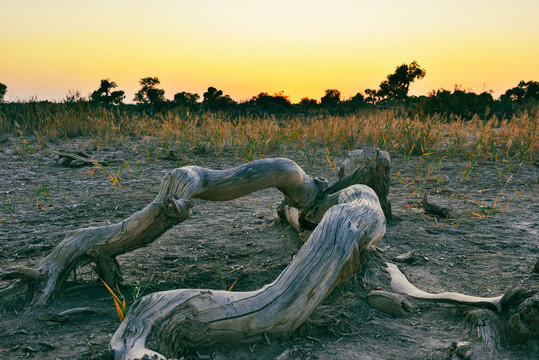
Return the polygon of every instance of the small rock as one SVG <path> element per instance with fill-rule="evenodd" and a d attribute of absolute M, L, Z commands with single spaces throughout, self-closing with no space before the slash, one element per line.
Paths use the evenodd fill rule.
<path fill-rule="evenodd" d="M 412 260 L 415 253 L 413 250 L 402 254 L 395 257 L 394 260 L 398 262 L 408 262 Z"/>
<path fill-rule="evenodd" d="M 411 311 L 412 306 L 406 299 L 404 296 L 397 294 L 385 291 L 378 290 L 374 290 L 369 293 L 367 298 L 369 305 L 378 310 L 385 313 L 395 317 L 407 316 L 407 312 Z"/>

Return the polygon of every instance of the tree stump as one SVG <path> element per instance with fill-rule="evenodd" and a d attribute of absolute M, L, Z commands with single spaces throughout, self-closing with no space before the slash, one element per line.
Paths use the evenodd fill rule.
<path fill-rule="evenodd" d="M 374 147 L 367 147 L 363 149 L 349 151 L 346 159 L 341 166 L 339 170 L 339 179 L 342 179 L 349 175 L 362 166 L 369 166 L 373 168 L 375 173 L 372 182 L 369 186 L 374 189 L 374 190 L 378 196 L 382 209 L 387 220 L 390 221 L 394 218 L 391 211 L 391 205 L 387 197 L 389 193 L 390 185 L 390 158 L 389 153 Z"/>

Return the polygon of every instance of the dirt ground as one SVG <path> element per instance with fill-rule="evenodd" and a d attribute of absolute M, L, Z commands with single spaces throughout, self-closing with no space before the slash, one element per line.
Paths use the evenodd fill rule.
<path fill-rule="evenodd" d="M 454 291 L 480 296 L 498 296 L 518 284 L 530 288 L 538 287 L 539 275 L 531 272 L 539 255 L 539 202 L 537 196 L 538 164 L 497 162 L 480 164 L 468 178 L 463 177 L 467 161 L 458 159 L 414 157 L 408 159 L 392 154 L 392 166 L 390 198 L 396 220 L 388 225 L 386 235 L 378 244 L 387 260 L 411 250 L 415 251 L 413 259 L 398 266 L 418 288 L 431 292 Z M 91 138 L 49 143 L 46 149 L 23 149 L 16 138 L 4 136 L 0 141 L 0 271 L 34 264 L 50 252 L 70 230 L 119 222 L 154 199 L 163 174 L 178 166 L 195 165 L 216 169 L 234 167 L 246 161 L 225 153 L 220 156 L 204 154 L 204 149 L 182 154 L 158 149 L 150 154 L 140 142 L 126 141 L 97 149 Z M 233 285 L 232 291 L 255 290 L 274 280 L 303 245 L 291 227 L 279 222 L 276 210 L 283 197 L 276 189 L 267 189 L 234 201 L 224 202 L 194 201 L 193 217 L 173 228 L 151 245 L 118 257 L 126 281 L 149 292 L 180 288 L 228 289 Z M 355 277 L 337 288 L 289 339 L 273 339 L 248 346 L 222 346 L 190 351 L 185 357 L 197 359 L 445 359 L 452 342 L 472 340 L 465 317 L 471 307 L 410 300 L 417 310 L 407 318 L 395 318 L 371 308 L 366 301 L 366 292 Z M 119 323 L 112 298 L 90 267 L 79 268 L 61 294 L 47 308 L 29 312 L 15 308 L 0 309 L 0 359 L 100 359 Z M 344 159 L 342 154 L 329 162 L 322 147 L 314 160 L 300 151 L 283 150 L 265 157 L 285 156 L 297 162 L 309 174 L 336 182 L 336 163 Z M 125 161 L 101 169 L 91 166 L 69 167 L 58 163 L 53 150 L 83 150 L 93 156 Z M 538 354 L 529 343 L 505 346 L 490 353 L 474 353 L 475 358 L 531 359 Z M 454 214 L 447 220 L 426 215 L 418 204 L 424 191 L 432 202 L 450 207 Z M 40 312 L 58 313 L 78 307 L 91 307 L 94 311 L 73 315 L 64 323 L 37 320 Z M 130 306 L 133 302 L 133 291 L 127 286 L 120 288 Z"/>

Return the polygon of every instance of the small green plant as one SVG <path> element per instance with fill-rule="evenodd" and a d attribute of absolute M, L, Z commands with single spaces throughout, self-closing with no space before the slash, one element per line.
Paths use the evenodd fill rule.
<path fill-rule="evenodd" d="M 480 203 L 478 203 L 479 209 L 472 212 L 473 218 L 483 219 L 489 216 L 493 216 L 495 214 L 499 212 L 504 212 L 504 208 L 509 206 L 509 204 L 505 204 L 501 206 L 498 205 L 498 201 L 502 196 L 506 186 L 512 179 L 513 175 L 511 175 L 504 183 L 501 188 L 499 193 L 494 201 L 492 206 L 484 206 Z"/>
<path fill-rule="evenodd" d="M 308 166 L 308 169 L 312 169 L 317 159 L 317 153 L 315 148 L 310 150 L 303 144 L 302 152 L 303 152 L 305 158 L 306 158 Z"/>
<path fill-rule="evenodd" d="M 120 172 L 125 169 L 127 169 L 130 173 L 129 162 L 124 160 L 122 165 L 120 166 L 115 170 L 112 166 L 108 165 L 109 171 L 103 168 L 103 170 L 109 177 L 110 182 L 111 180 L 111 186 L 109 187 L 113 188 L 116 185 L 121 188 L 123 189 L 123 187 L 121 183 Z"/>
<path fill-rule="evenodd" d="M 146 143 L 143 139 L 140 146 L 140 148 L 146 156 L 149 161 L 156 157 L 156 154 L 159 148 L 158 144 L 157 144 L 156 140 L 153 139 Z"/>
<path fill-rule="evenodd" d="M 30 154 L 32 154 L 34 150 L 29 141 L 26 137 L 25 134 L 27 127 L 21 128 L 21 126 L 16 122 L 15 121 L 15 125 L 16 129 L 15 130 L 19 137 L 19 145 L 21 145 L 17 147 L 18 152 L 25 157 L 26 160 L 28 160 Z"/>
<path fill-rule="evenodd" d="M 469 162 L 466 166 L 465 170 L 463 173 L 463 178 L 467 179 L 469 177 L 477 177 L 477 173 L 479 165 L 478 166 L 477 156 L 474 152 L 469 152 L 470 157 L 470 161 Z"/>
<path fill-rule="evenodd" d="M 234 282 L 227 290 L 226 282 L 222 273 L 221 270 L 220 262 L 218 260 L 217 263 L 217 268 L 219 277 L 222 287 L 223 290 L 226 290 L 230 292 L 235 285 L 237 281 L 237 278 Z"/>
<path fill-rule="evenodd" d="M 130 287 L 132 291 L 133 295 L 133 300 L 136 301 L 142 297 L 145 293 L 148 288 L 151 284 L 153 280 L 153 276 L 147 281 L 144 280 L 142 274 L 139 270 L 139 265 L 135 257 L 134 261 L 135 267 L 135 273 L 137 278 L 136 282 L 131 282 L 127 281 L 124 277 L 120 275 L 124 283 Z"/>
<path fill-rule="evenodd" d="M 493 204 L 492 209 L 495 210 L 497 205 L 498 201 L 502 195 L 506 185 L 510 182 L 513 176 L 514 175 L 511 175 L 502 186 L 502 187 Z"/>
<path fill-rule="evenodd" d="M 118 293 L 118 295 L 113 291 L 105 281 L 101 279 L 101 280 L 107 289 L 111 294 L 113 297 L 114 302 L 116 310 L 118 314 L 121 323 L 125 318 L 125 316 L 127 311 L 125 297 L 124 297 L 119 289 L 118 285 L 117 284 L 116 289 Z M 119 299 L 122 298 L 122 300 Z"/>
<path fill-rule="evenodd" d="M 48 187 L 42 183 L 41 183 L 36 187 L 34 195 L 38 201 L 46 201 L 50 200 L 50 195 Z"/>
<path fill-rule="evenodd" d="M 8 200 L 6 202 L 3 207 L 3 209 L 8 215 L 12 215 L 15 214 L 15 204 L 14 200 L 12 196 L 10 196 Z"/>

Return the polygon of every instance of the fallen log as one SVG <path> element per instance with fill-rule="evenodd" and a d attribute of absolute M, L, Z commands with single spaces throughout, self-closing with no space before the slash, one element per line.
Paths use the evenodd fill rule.
<path fill-rule="evenodd" d="M 484 306 L 492 308 L 501 312 L 501 301 L 503 295 L 492 297 L 483 297 L 471 296 L 453 292 L 446 292 L 434 294 L 423 291 L 411 284 L 397 266 L 391 263 L 387 263 L 387 265 L 391 279 L 391 287 L 396 291 L 410 296 L 415 298 L 427 300 L 433 300 L 441 302 L 450 302 L 476 306 Z"/>
<path fill-rule="evenodd" d="M 113 286 L 118 279 L 120 270 L 115 258 L 119 255 L 150 244 L 173 226 L 182 222 L 190 216 L 191 198 L 197 198 L 218 201 L 231 200 L 268 187 L 275 187 L 283 193 L 287 203 L 299 209 L 307 208 L 328 185 L 325 181 L 308 175 L 293 161 L 283 158 L 264 159 L 245 164 L 229 170 L 211 170 L 196 166 L 189 166 L 173 170 L 164 176 L 157 196 L 150 204 L 120 223 L 105 226 L 80 229 L 72 232 L 47 256 L 39 261 L 34 267 L 18 269 L 6 272 L 2 275 L 2 279 L 18 279 L 0 292 L 0 297 L 4 304 L 17 303 L 24 299 L 31 307 L 43 305 L 58 293 L 71 272 L 78 266 L 95 262 L 97 272 L 104 281 Z"/>
<path fill-rule="evenodd" d="M 120 159 L 109 159 L 111 158 L 99 159 L 93 158 L 85 152 L 80 150 L 72 152 L 68 151 L 53 151 L 54 154 L 57 155 L 58 163 L 72 167 L 78 167 L 86 165 L 100 166 L 105 165 L 111 165 L 115 163 L 120 163 L 124 161 Z"/>
<path fill-rule="evenodd" d="M 346 280 L 359 271 L 362 265 L 360 259 L 368 248 L 382 238 L 385 232 L 385 219 L 376 195 L 373 190 L 363 185 L 354 185 L 335 193 L 336 205 L 327 210 L 320 223 L 286 269 L 279 276 L 276 280 L 257 291 L 247 292 L 236 292 L 205 290 L 175 290 L 155 293 L 144 297 L 132 306 L 123 322 L 111 340 L 111 346 L 117 359 L 135 359 L 145 357 L 160 359 L 180 356 L 185 349 L 228 343 L 248 343 L 260 341 L 267 337 L 286 337 L 302 324 L 323 299 L 340 283 Z"/>
<path fill-rule="evenodd" d="M 428 201 L 427 194 L 425 193 L 422 199 L 421 204 L 426 213 L 432 214 L 433 215 L 437 215 L 446 218 L 450 217 L 451 213 L 451 210 L 445 207 L 432 203 Z"/>
<path fill-rule="evenodd" d="M 312 231 L 318 224 L 327 210 L 338 202 L 338 198 L 335 194 L 348 187 L 357 184 L 361 184 L 366 185 L 374 190 L 381 204 L 380 199 L 384 199 L 385 211 L 382 207 L 386 219 L 391 219 L 391 205 L 387 199 L 387 195 L 389 190 L 389 154 L 376 148 L 366 148 L 365 150 L 351 151 L 339 172 L 339 181 L 319 193 L 316 200 L 308 207 L 303 209 L 299 209 L 288 203 L 284 202 L 279 206 L 278 211 L 279 216 L 293 227 L 298 233 L 303 242 L 307 241 Z"/>

